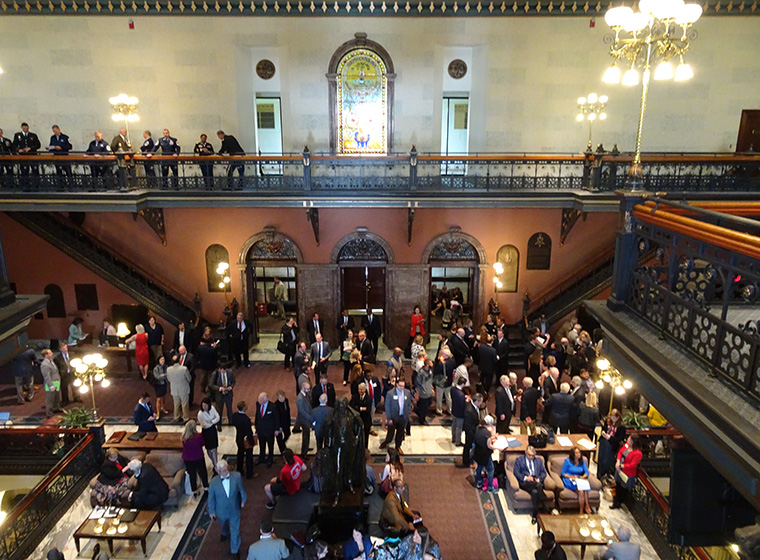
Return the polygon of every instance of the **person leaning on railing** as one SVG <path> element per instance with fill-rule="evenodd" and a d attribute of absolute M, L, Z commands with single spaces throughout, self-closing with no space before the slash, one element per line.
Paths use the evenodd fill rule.
<path fill-rule="evenodd" d="M 0 129 L 0 156 L 7 156 L 13 154 L 13 145 L 11 140 L 4 137 L 3 129 Z M 13 175 L 13 165 L 0 165 L 0 176 L 5 175 Z"/>
<path fill-rule="evenodd" d="M 111 150 L 110 146 L 103 138 L 101 132 L 96 130 L 94 133 L 94 140 L 90 142 L 85 153 L 96 157 L 100 157 L 111 154 Z M 107 164 L 100 163 L 100 164 L 90 166 L 92 176 L 102 176 L 106 174 L 108 169 Z"/>
<path fill-rule="evenodd" d="M 223 142 L 217 154 L 241 155 L 245 155 L 245 151 L 234 136 L 225 134 L 221 129 L 217 133 L 218 138 Z M 244 168 L 243 164 L 236 164 L 230 163 L 227 173 L 228 178 L 234 176 L 234 171 L 237 170 L 239 176 L 244 176 Z"/>

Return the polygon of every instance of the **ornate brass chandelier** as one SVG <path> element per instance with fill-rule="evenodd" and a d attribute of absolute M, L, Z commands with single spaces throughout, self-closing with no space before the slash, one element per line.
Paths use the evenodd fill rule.
<path fill-rule="evenodd" d="M 622 74 L 622 85 L 637 86 L 641 78 L 642 92 L 636 139 L 634 160 L 629 171 L 629 186 L 633 191 L 640 187 L 642 174 L 641 161 L 641 139 L 651 73 L 651 68 L 656 65 L 653 78 L 658 81 L 672 79 L 678 82 L 690 79 L 693 75 L 692 69 L 684 60 L 684 55 L 689 49 L 689 29 L 701 16 L 703 7 L 698 4 L 686 4 L 681 0 L 639 0 L 639 12 L 634 12 L 630 7 L 622 6 L 609 9 L 605 15 L 605 22 L 616 32 L 609 54 L 615 59 L 602 78 L 605 83 L 616 84 L 621 82 L 621 66 L 628 69 Z M 674 70 L 671 60 L 677 58 L 680 62 Z M 642 69 L 641 77 L 638 68 Z"/>
<path fill-rule="evenodd" d="M 590 93 L 585 97 L 580 97 L 577 99 L 578 107 L 578 113 L 575 119 L 579 122 L 588 121 L 589 125 L 588 149 L 591 150 L 592 146 L 592 129 L 593 123 L 597 120 L 605 120 L 607 117 L 605 110 L 608 99 L 607 95 L 598 95 L 595 93 Z"/>

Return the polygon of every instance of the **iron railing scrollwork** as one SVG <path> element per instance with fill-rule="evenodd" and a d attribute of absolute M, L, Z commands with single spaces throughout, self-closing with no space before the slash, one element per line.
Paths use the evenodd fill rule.
<path fill-rule="evenodd" d="M 30 557 L 36 547 L 85 489 L 91 477 L 101 462 L 101 450 L 96 437 L 82 430 L 80 442 L 69 452 L 40 484 L 27 495 L 8 515 L 5 521 L 0 527 L 0 557 L 9 560 L 22 560 Z"/>

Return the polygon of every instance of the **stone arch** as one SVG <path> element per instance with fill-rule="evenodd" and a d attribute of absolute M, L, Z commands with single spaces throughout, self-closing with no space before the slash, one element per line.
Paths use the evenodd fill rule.
<path fill-rule="evenodd" d="M 459 226 L 454 226 L 449 229 L 449 232 L 440 235 L 431 240 L 423 253 L 422 263 L 427 264 L 432 260 L 476 260 L 478 264 L 482 266 L 487 264 L 487 258 L 486 253 L 481 243 L 473 236 L 463 233 Z M 450 254 L 451 258 L 441 259 L 435 259 L 436 255 L 446 254 Z M 467 256 L 470 246 L 472 253 L 471 257 Z M 457 256 L 457 252 L 463 256 Z"/>
<path fill-rule="evenodd" d="M 254 247 L 259 248 L 262 260 L 294 259 L 298 264 L 303 263 L 303 256 L 301 251 L 297 244 L 288 237 L 276 231 L 275 227 L 265 227 L 263 231 L 251 237 L 245 242 L 240 250 L 238 264 L 243 267 L 246 265 L 249 254 Z"/>
<path fill-rule="evenodd" d="M 330 131 L 330 153 L 336 153 L 340 152 L 338 144 L 338 127 L 340 120 L 337 114 L 338 92 L 338 70 L 345 56 L 358 49 L 366 49 L 381 59 L 385 69 L 386 91 L 385 89 L 386 117 L 385 129 L 386 133 L 386 153 L 392 152 L 393 146 L 394 118 L 394 103 L 395 81 L 396 76 L 393 63 L 389 53 L 383 46 L 376 42 L 368 39 L 366 33 L 355 33 L 354 39 L 347 41 L 337 48 L 330 59 L 326 76 L 328 83 L 329 95 L 328 108 Z"/>
<path fill-rule="evenodd" d="M 391 264 L 395 263 L 395 258 L 391 246 L 381 237 L 375 234 L 368 232 L 366 228 L 360 227 L 354 232 L 345 236 L 336 243 L 331 252 L 330 259 L 330 264 L 338 264 L 341 251 L 347 244 L 364 241 L 368 241 L 378 245 L 384 250 L 386 258 L 383 264 Z"/>

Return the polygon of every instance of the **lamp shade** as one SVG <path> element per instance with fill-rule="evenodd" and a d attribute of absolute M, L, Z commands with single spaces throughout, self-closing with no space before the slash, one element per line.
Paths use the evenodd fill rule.
<path fill-rule="evenodd" d="M 119 337 L 127 337 L 130 333 L 130 331 L 126 324 L 122 322 L 118 324 L 116 335 Z"/>
<path fill-rule="evenodd" d="M 639 76 L 638 71 L 634 69 L 629 69 L 631 70 L 626 71 L 622 79 L 622 84 L 628 86 L 633 86 L 638 85 L 639 81 Z"/>
<path fill-rule="evenodd" d="M 701 5 L 697 4 L 685 4 L 681 9 L 675 19 L 676 23 L 680 25 L 687 25 L 695 23 L 702 15 L 703 9 Z"/>
<path fill-rule="evenodd" d="M 674 71 L 673 67 L 671 63 L 667 61 L 662 61 L 656 68 L 654 75 L 654 80 L 668 80 L 673 79 L 674 75 Z"/>
<path fill-rule="evenodd" d="M 625 25 L 630 17 L 633 15 L 633 11 L 630 7 L 624 6 L 609 9 L 605 14 L 605 22 L 611 27 L 621 27 Z"/>
<path fill-rule="evenodd" d="M 620 83 L 621 78 L 621 74 L 620 70 L 617 66 L 613 65 L 608 68 L 603 75 L 602 80 L 605 83 L 612 84 L 616 84 Z"/>
<path fill-rule="evenodd" d="M 597 94 L 595 93 L 590 93 L 587 98 L 588 102 L 592 104 L 597 102 L 598 100 L 599 99 Z"/>
<path fill-rule="evenodd" d="M 623 27 L 626 31 L 632 33 L 640 31 L 644 29 L 648 26 L 650 21 L 650 16 L 647 14 L 638 12 L 631 15 L 628 20 Z"/>
<path fill-rule="evenodd" d="M 675 81 L 685 81 L 693 77 L 693 72 L 688 64 L 681 62 L 677 67 L 675 71 Z"/>

